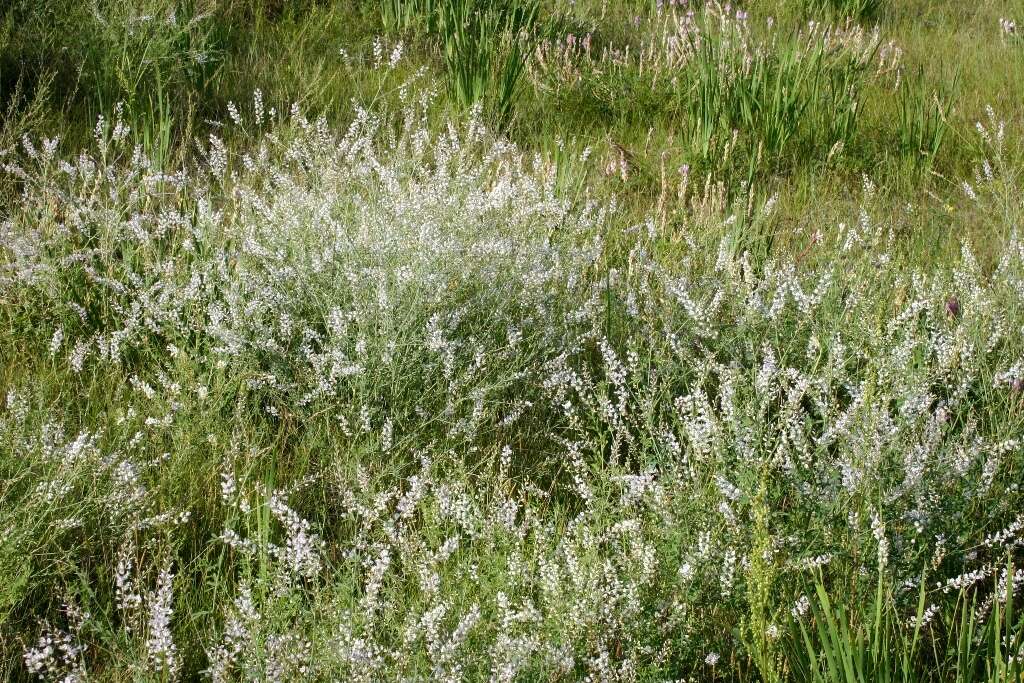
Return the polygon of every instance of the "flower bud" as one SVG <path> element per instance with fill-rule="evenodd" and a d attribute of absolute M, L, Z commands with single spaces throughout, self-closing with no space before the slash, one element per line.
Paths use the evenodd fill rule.
<path fill-rule="evenodd" d="M 961 310 L 959 301 L 956 296 L 952 296 L 947 299 L 945 306 L 945 310 L 950 317 L 959 318 Z"/>

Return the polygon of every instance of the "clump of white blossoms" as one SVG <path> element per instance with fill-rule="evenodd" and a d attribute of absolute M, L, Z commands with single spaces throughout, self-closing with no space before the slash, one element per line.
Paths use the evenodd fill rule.
<path fill-rule="evenodd" d="M 621 227 L 614 202 L 563 193 L 556 169 L 494 136 L 474 119 L 431 135 L 423 109 L 412 104 L 397 128 L 362 110 L 343 133 L 298 114 L 249 138 L 242 150 L 210 136 L 201 162 L 170 174 L 153 167 L 119 124 L 98 126 L 98 150 L 61 160 L 47 144 L 4 162 L 23 185 L 22 199 L 0 222 L 0 308 L 51 371 L 92 392 L 110 377 L 118 410 L 96 416 L 19 385 L 0 414 L 0 434 L 23 485 L 11 490 L 18 516 L 4 509 L 5 543 L 48 564 L 35 582 L 79 566 L 102 586 L 91 614 L 120 614 L 117 629 L 56 630 L 54 615 L 40 614 L 23 658 L 30 674 L 72 675 L 92 653 L 131 651 L 168 678 L 200 671 L 213 680 L 567 678 L 635 679 L 700 674 L 746 656 L 739 633 L 759 570 L 770 576 L 772 642 L 812 609 L 803 584 L 815 570 L 869 588 L 881 573 L 900 586 L 929 569 L 927 590 L 988 589 L 1006 552 L 1022 543 L 1015 459 L 1020 443 L 1005 417 L 1019 409 L 1024 245 L 1014 233 L 984 260 L 966 245 L 954 269 L 915 273 L 902 264 L 897 232 L 864 212 L 858 221 L 815 238 L 835 251 L 833 262 L 755 256 L 737 247 L 728 226 L 675 236 L 650 223 Z M 1005 181 L 994 160 L 970 187 L 977 203 L 989 202 Z"/>

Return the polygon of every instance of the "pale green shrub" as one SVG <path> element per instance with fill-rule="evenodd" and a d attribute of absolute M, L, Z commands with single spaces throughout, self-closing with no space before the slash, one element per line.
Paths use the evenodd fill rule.
<path fill-rule="evenodd" d="M 993 264 L 981 264 L 967 243 L 950 269 L 908 268 L 893 226 L 871 219 L 872 185 L 866 181 L 861 219 L 814 237 L 830 257 L 797 262 L 735 247 L 729 216 L 678 238 L 648 222 L 613 233 L 615 205 L 561 194 L 558 174 L 471 120 L 433 135 L 423 127 L 423 110 L 411 105 L 397 133 L 361 110 L 343 135 L 294 111 L 287 123 L 259 132 L 259 102 L 234 116 L 248 123 L 250 147 L 235 152 L 211 136 L 200 163 L 169 175 L 152 166 L 118 120 L 98 126 L 95 150 L 67 159 L 32 141 L 5 168 L 26 190 L 0 231 L 0 299 L 6 347 L 20 359 L 0 419 L 0 441 L 4 659 L 11 668 L 57 678 L 83 671 L 174 677 L 317 679 L 720 678 L 791 673 L 797 660 L 785 639 L 809 616 L 805 593 L 816 576 L 857 604 L 867 604 L 880 584 L 890 588 L 892 614 L 915 615 L 925 566 L 929 604 L 962 589 L 992 607 L 990 582 L 1020 545 L 1019 424 L 1024 250 L 1014 229 L 1022 210 L 1016 179 L 1000 162 L 1005 136 L 995 120 L 980 128 L 993 153 L 964 193 L 1008 231 Z"/>

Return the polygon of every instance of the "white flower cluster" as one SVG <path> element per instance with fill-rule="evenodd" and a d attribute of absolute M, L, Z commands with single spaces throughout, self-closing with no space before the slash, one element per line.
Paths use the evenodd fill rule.
<path fill-rule="evenodd" d="M 985 262 L 967 247 L 953 269 L 919 273 L 902 266 L 896 231 L 869 216 L 815 240 L 834 247 L 834 262 L 760 259 L 728 245 L 730 232 L 671 237 L 650 225 L 611 233 L 617 217 L 611 203 L 563 197 L 550 170 L 472 122 L 427 134 L 421 110 L 411 107 L 397 133 L 363 110 L 343 135 L 297 114 L 238 153 L 214 137 L 200 165 L 166 175 L 101 125 L 99 151 L 62 162 L 40 153 L 8 168 L 25 182 L 24 198 L 0 228 L 0 307 L 51 371 L 83 386 L 115 377 L 117 411 L 95 416 L 16 389 L 0 417 L 0 436 L 20 485 L 10 489 L 18 513 L 0 509 L 7 542 L 75 566 L 78 549 L 104 548 L 112 602 L 150 668 L 176 677 L 196 658 L 193 624 L 202 624 L 208 675 L 215 680 L 565 678 L 635 680 L 682 669 L 681 661 L 721 669 L 743 645 L 734 638 L 756 571 L 772 567 L 778 624 L 807 617 L 811 603 L 786 589 L 816 570 L 872 587 L 880 571 L 900 585 L 930 563 L 932 593 L 980 587 L 1003 552 L 1020 544 L 1018 442 L 1007 415 L 1017 409 L 1024 291 L 1024 243 L 1014 234 Z M 47 627 L 23 659 L 32 674 L 77 671 L 84 652 L 76 637 Z M 178 630 L 182 591 L 206 581 L 218 571 L 211 613 Z M 982 204 L 1000 177 L 998 167 L 974 180 Z M 66 436 L 60 417 L 89 426 Z"/>

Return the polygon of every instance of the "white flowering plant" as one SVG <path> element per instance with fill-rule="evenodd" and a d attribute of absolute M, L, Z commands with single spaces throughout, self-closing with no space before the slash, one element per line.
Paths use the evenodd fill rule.
<path fill-rule="evenodd" d="M 21 191 L 0 220 L 0 306 L 5 398 L 0 415 L 0 633 L 0 661 L 11 675 L 66 681 L 126 677 L 221 680 L 777 680 L 822 674 L 832 621 L 862 634 L 875 604 L 888 629 L 914 632 L 905 660 L 906 681 L 1018 672 L 1021 623 L 1012 618 L 1024 524 L 1020 484 L 1024 270 L 1019 181 L 1007 159 L 1005 127 L 994 116 L 979 127 L 979 173 L 957 189 L 993 230 L 986 243 L 962 239 L 956 256 L 939 265 L 915 263 L 894 219 L 874 215 L 877 188 L 867 178 L 854 221 L 816 231 L 808 252 L 752 251 L 733 214 L 706 214 L 682 235 L 654 217 L 634 222 L 612 197 L 566 188 L 557 169 L 470 117 L 433 127 L 431 102 L 409 95 L 398 117 L 360 107 L 342 131 L 295 108 L 275 121 L 260 97 L 228 111 L 246 144 L 229 145 L 227 124 L 203 139 L 194 158 L 171 170 L 152 162 L 116 113 L 97 124 L 92 148 L 65 156 L 54 139 L 25 138 L 2 168 Z M 747 210 L 747 216 L 771 227 L 776 198 Z"/>

